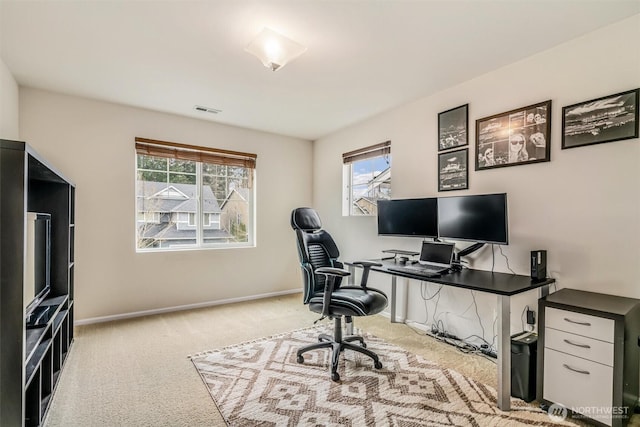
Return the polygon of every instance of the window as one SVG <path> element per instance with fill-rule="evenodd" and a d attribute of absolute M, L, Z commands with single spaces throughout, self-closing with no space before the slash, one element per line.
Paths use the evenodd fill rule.
<path fill-rule="evenodd" d="M 160 219 L 160 216 L 158 212 L 146 211 L 148 212 L 139 212 L 141 211 L 137 212 L 137 221 L 139 222 L 154 223 L 158 223 Z"/>
<path fill-rule="evenodd" d="M 145 139 L 136 137 L 136 242 L 137 250 L 173 250 L 186 248 L 251 246 L 254 242 L 254 188 L 256 155 L 252 154 Z"/>
<path fill-rule="evenodd" d="M 377 200 L 391 198 L 391 141 L 385 142 L 343 154 L 343 180 L 344 184 L 343 199 L 343 215 L 348 216 L 371 215 L 377 215 Z"/>

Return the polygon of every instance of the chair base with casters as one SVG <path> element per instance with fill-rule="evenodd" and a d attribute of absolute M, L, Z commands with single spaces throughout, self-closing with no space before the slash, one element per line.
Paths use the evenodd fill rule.
<path fill-rule="evenodd" d="M 335 381 L 339 381 L 340 377 L 337 371 L 339 362 L 340 353 L 347 349 L 355 351 L 368 356 L 373 359 L 375 369 L 382 369 L 382 365 L 377 354 L 367 349 L 362 336 L 354 335 L 342 336 L 342 327 L 341 316 L 334 318 L 334 335 L 320 334 L 318 338 L 319 342 L 302 347 L 297 352 L 297 363 L 304 363 L 303 353 L 313 350 L 325 348 L 332 348 L 331 380 Z M 353 344 L 352 341 L 359 341 L 360 345 Z"/>
<path fill-rule="evenodd" d="M 332 268 L 318 268 L 316 272 L 327 276 L 326 284 L 327 288 L 323 295 L 311 300 L 309 308 L 312 310 L 334 319 L 334 331 L 333 336 L 326 334 L 320 334 L 318 338 L 319 342 L 305 346 L 297 350 L 297 363 L 304 363 L 303 353 L 313 350 L 328 348 L 332 349 L 331 376 L 332 381 L 339 381 L 341 376 L 337 373 L 340 355 L 346 349 L 358 352 L 371 358 L 376 369 L 381 369 L 382 365 L 377 354 L 366 348 L 366 344 L 363 337 L 358 335 L 351 335 L 343 336 L 342 329 L 342 316 L 347 317 L 347 323 L 351 323 L 351 317 L 340 313 L 347 310 L 353 310 L 353 307 L 340 307 L 340 301 L 344 300 L 348 305 L 354 304 L 352 300 L 358 300 L 368 306 L 369 314 L 374 314 L 370 311 L 380 312 L 386 305 L 386 296 L 378 291 L 373 292 L 369 289 L 358 287 L 343 287 L 334 291 L 333 287 L 336 277 L 349 276 L 348 272 L 340 269 Z M 366 263 L 365 272 L 376 263 Z M 322 304 L 317 300 L 322 299 Z M 357 341 L 359 344 L 352 343 Z"/>

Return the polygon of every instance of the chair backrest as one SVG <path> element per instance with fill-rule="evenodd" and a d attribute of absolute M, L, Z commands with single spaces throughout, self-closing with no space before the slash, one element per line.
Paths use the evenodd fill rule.
<path fill-rule="evenodd" d="M 324 293 L 325 276 L 314 273 L 316 269 L 322 267 L 330 267 L 343 268 L 343 264 L 338 261 L 339 251 L 331 235 L 322 228 L 320 217 L 314 209 L 306 207 L 293 209 L 291 216 L 291 226 L 295 230 L 297 238 L 298 253 L 302 271 L 304 291 L 304 301 L 306 305 L 314 295 Z M 341 284 L 337 282 L 336 289 Z"/>

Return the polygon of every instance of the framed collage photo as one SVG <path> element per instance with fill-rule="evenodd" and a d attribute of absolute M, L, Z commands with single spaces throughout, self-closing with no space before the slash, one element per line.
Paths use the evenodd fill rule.
<path fill-rule="evenodd" d="M 438 154 L 438 191 L 446 191 L 468 189 L 468 148 L 460 149 Z"/>
<path fill-rule="evenodd" d="M 475 169 L 480 170 L 550 161 L 551 100 L 476 120 L 476 154 Z"/>
<path fill-rule="evenodd" d="M 562 111 L 562 149 L 566 149 L 639 137 L 639 112 L 638 108 L 640 89 L 636 89 L 595 99 L 564 107 Z"/>
<path fill-rule="evenodd" d="M 438 151 L 446 150 L 466 145 L 468 144 L 468 104 L 467 104 L 442 112 L 438 114 Z"/>

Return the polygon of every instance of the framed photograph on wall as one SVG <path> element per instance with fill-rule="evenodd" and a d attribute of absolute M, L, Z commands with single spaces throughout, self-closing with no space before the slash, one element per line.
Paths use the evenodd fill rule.
<path fill-rule="evenodd" d="M 438 114 L 438 151 L 441 151 L 466 145 L 468 144 L 468 104 L 467 104 L 442 112 Z"/>
<path fill-rule="evenodd" d="M 439 185 L 438 191 L 446 191 L 468 189 L 468 148 L 460 149 L 438 154 L 438 181 Z"/>
<path fill-rule="evenodd" d="M 562 149 L 565 149 L 635 138 L 639 137 L 639 112 L 638 108 L 640 89 L 635 89 L 629 91 L 603 97 L 564 107 L 562 111 Z"/>
<path fill-rule="evenodd" d="M 480 170 L 550 161 L 551 100 L 476 120 L 476 152 L 475 169 Z"/>

